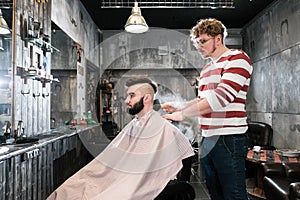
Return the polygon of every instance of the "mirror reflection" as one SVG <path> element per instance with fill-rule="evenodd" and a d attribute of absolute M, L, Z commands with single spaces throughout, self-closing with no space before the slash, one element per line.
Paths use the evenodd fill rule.
<path fill-rule="evenodd" d="M 70 124 L 72 119 L 74 119 L 77 112 L 76 102 L 77 94 L 77 77 L 76 42 L 71 38 L 54 23 L 52 21 L 52 41 L 51 39 L 52 44 L 57 50 L 53 51 L 51 58 L 51 74 L 60 81 L 51 84 L 51 120 L 55 122 L 56 126 L 61 126 L 66 124 Z"/>
<path fill-rule="evenodd" d="M 0 5 L 0 95 L 0 135 L 0 139 L 5 141 L 6 137 L 9 137 L 10 132 L 11 116 L 11 96 L 12 92 L 11 83 L 11 62 L 12 56 L 11 52 L 12 44 L 11 36 L 12 16 L 12 9 L 7 7 L 3 5 Z"/>

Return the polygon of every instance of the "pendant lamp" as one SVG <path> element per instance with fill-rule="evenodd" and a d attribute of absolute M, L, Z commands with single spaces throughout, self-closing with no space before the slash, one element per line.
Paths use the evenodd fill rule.
<path fill-rule="evenodd" d="M 125 30 L 128 32 L 133 33 L 143 33 L 147 31 L 148 31 L 149 28 L 145 20 L 141 14 L 141 11 L 139 7 L 138 8 L 138 4 L 135 0 L 134 6 L 132 9 L 132 13 L 130 17 L 128 19 L 125 26 Z"/>
<path fill-rule="evenodd" d="M 10 32 L 9 28 L 4 18 L 3 17 L 1 9 L 0 10 L 0 34 L 5 35 L 5 34 L 9 34 Z"/>

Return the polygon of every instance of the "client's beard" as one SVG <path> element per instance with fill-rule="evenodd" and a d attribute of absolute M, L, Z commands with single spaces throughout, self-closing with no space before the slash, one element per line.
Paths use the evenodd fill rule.
<path fill-rule="evenodd" d="M 140 102 L 135 103 L 132 108 L 128 108 L 128 113 L 131 115 L 135 115 L 139 113 L 144 107 L 143 101 L 143 97 L 138 101 Z"/>

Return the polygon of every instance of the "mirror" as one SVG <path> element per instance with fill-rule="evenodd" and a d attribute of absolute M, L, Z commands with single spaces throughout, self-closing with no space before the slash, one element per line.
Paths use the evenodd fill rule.
<path fill-rule="evenodd" d="M 5 141 L 7 135 L 9 136 L 11 120 L 11 116 L 12 86 L 12 61 L 11 63 L 12 57 L 12 35 L 10 30 L 9 32 L 8 34 L 0 34 L 0 95 L 0 138 L 1 142 Z M 0 14 L 1 20 L 5 20 L 9 28 L 11 30 L 12 24 L 12 9 L 9 5 L 4 5 L 4 3 L 0 3 Z"/>
<path fill-rule="evenodd" d="M 62 126 L 66 124 L 70 124 L 72 119 L 74 118 L 77 113 L 77 74 L 77 55 L 76 42 L 71 38 L 54 23 L 52 21 L 52 38 L 51 42 L 52 46 L 56 48 L 53 52 L 51 56 L 51 73 L 53 77 L 58 78 L 59 82 L 51 83 L 51 119 L 55 121 L 56 126 Z"/>

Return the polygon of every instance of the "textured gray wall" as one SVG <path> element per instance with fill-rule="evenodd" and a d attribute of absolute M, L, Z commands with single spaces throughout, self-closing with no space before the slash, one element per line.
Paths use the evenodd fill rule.
<path fill-rule="evenodd" d="M 149 32 L 142 34 L 131 34 L 120 31 L 103 31 L 102 55 L 101 70 L 102 77 L 114 82 L 116 86 L 115 91 L 115 98 L 123 103 L 122 112 L 117 111 L 114 122 L 119 122 L 118 127 L 124 125 L 131 118 L 124 112 L 126 109 L 124 102 L 125 93 L 124 89 L 125 79 L 138 76 L 147 76 L 162 86 L 159 88 L 158 99 L 163 103 L 170 101 L 188 101 L 196 97 L 195 90 L 195 86 L 192 85 L 196 80 L 200 73 L 201 69 L 210 60 L 203 60 L 191 42 L 189 36 L 190 30 L 173 30 L 154 28 L 150 28 Z M 230 47 L 241 48 L 242 43 L 241 40 L 240 29 L 232 29 L 228 30 L 229 34 L 225 41 Z M 119 120 L 120 118 L 125 120 Z"/>
<path fill-rule="evenodd" d="M 274 146 L 278 148 L 293 148 L 300 149 L 300 90 L 300 31 L 300 0 L 278 0 L 243 28 L 244 48 L 251 58 L 254 66 L 253 76 L 248 97 L 248 101 L 247 108 L 249 112 L 249 119 L 255 121 L 263 121 L 271 124 L 274 130 Z"/>

